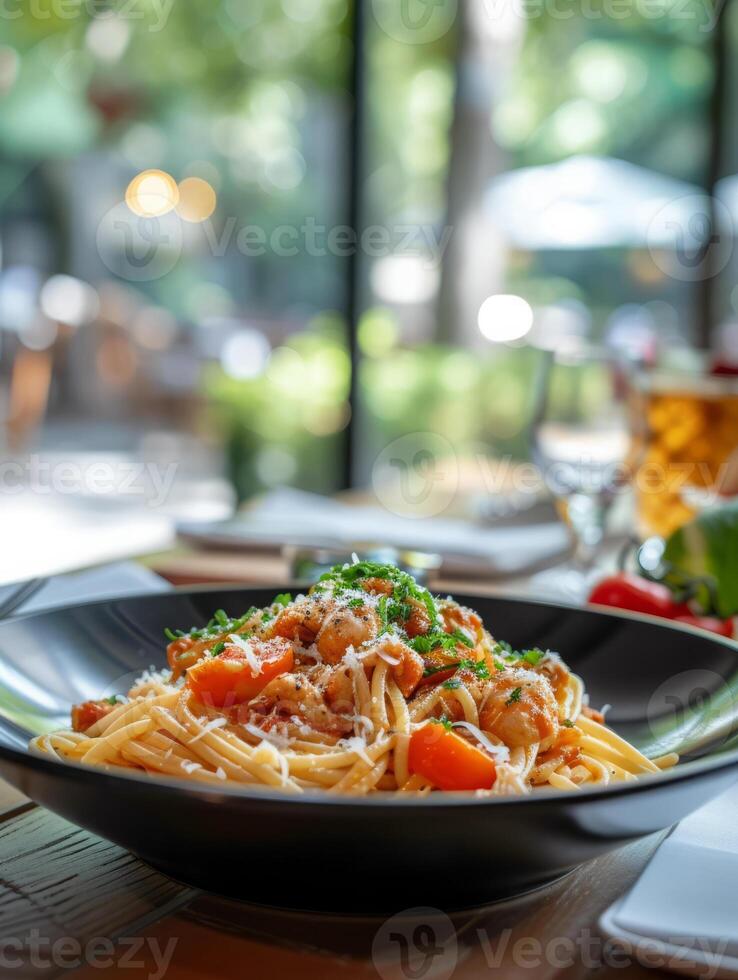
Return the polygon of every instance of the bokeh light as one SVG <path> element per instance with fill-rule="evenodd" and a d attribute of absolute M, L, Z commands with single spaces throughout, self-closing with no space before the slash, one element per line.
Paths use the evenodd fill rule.
<path fill-rule="evenodd" d="M 226 340 L 221 353 L 221 365 L 225 373 L 238 380 L 248 380 L 258 377 L 263 371 L 267 363 L 270 352 L 270 346 L 263 334 L 253 329 L 244 329 L 234 334 Z"/>
<path fill-rule="evenodd" d="M 48 279 L 40 292 L 40 306 L 42 311 L 48 318 L 74 326 L 78 326 L 93 319 L 99 311 L 99 298 L 94 288 L 78 279 L 67 275 L 55 275 Z"/>
<path fill-rule="evenodd" d="M 489 340 L 502 343 L 521 339 L 528 334 L 532 327 L 534 319 L 532 307 L 526 300 L 519 296 L 508 294 L 491 295 L 482 303 L 478 315 L 478 324 L 480 332 Z"/>
<path fill-rule="evenodd" d="M 198 223 L 206 220 L 214 213 L 217 203 L 217 197 L 215 191 L 208 181 L 202 178 L 194 176 L 183 179 L 178 186 L 178 194 L 179 198 L 176 207 L 177 214 L 183 219 L 189 222 Z"/>
<path fill-rule="evenodd" d="M 161 216 L 169 212 L 177 205 L 179 198 L 179 189 L 173 177 L 164 171 L 154 169 L 141 172 L 127 186 L 125 197 L 126 203 L 131 211 L 138 216 L 147 217 Z"/>

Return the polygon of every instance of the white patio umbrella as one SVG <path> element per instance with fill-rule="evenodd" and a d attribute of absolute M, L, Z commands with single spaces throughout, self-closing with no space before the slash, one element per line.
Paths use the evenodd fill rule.
<path fill-rule="evenodd" d="M 675 228 L 682 228 L 689 237 L 699 234 L 693 218 L 707 213 L 710 199 L 704 190 L 690 183 L 672 178 L 622 160 L 581 155 L 553 164 L 514 170 L 493 179 L 486 194 L 485 204 L 488 217 L 514 247 L 527 250 L 558 249 L 586 249 L 617 246 L 628 247 L 674 248 Z"/>

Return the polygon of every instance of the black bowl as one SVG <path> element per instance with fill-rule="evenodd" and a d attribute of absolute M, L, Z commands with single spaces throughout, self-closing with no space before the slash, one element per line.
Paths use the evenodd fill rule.
<path fill-rule="evenodd" d="M 650 618 L 504 598 L 458 597 L 478 611 L 495 634 L 522 648 L 536 645 L 556 650 L 583 678 L 595 707 L 609 702 L 608 722 L 620 733 L 650 753 L 680 750 L 685 759 L 676 769 L 635 782 L 570 794 L 543 789 L 525 798 L 478 799 L 441 793 L 421 800 L 380 797 L 360 799 L 222 788 L 127 773 L 113 774 L 32 755 L 25 747 L 30 736 L 67 724 L 70 703 L 122 691 L 148 665 L 164 666 L 163 628 L 203 624 L 219 606 L 235 616 L 252 604 L 265 605 L 277 590 L 208 589 L 98 602 L 15 619 L 0 625 L 0 772 L 16 787 L 43 806 L 124 847 L 172 877 L 209 890 L 263 904 L 322 911 L 387 913 L 414 906 L 463 908 L 531 889 L 626 841 L 668 827 L 738 780 L 738 659 L 734 644 L 694 630 L 666 626 Z"/>

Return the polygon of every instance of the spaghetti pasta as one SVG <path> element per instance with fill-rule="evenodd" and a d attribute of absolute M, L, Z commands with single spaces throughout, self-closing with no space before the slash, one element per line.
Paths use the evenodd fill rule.
<path fill-rule="evenodd" d="M 555 653 L 538 649 L 517 651 L 494 639 L 476 613 L 449 599 L 437 599 L 395 566 L 356 561 L 329 571 L 306 596 L 278 596 L 270 606 L 233 619 L 220 609 L 206 627 L 167 633 L 169 670 L 146 673 L 127 694 L 74 706 L 71 729 L 35 737 L 31 748 L 56 759 L 108 769 L 130 769 L 216 785 L 226 784 L 271 788 L 295 795 L 310 791 L 359 795 L 384 792 L 421 795 L 439 791 L 473 791 L 481 795 L 521 794 L 548 788 L 571 791 L 661 772 L 679 761 L 674 754 L 650 760 L 605 725 L 603 717 L 588 707 L 583 683 Z"/>

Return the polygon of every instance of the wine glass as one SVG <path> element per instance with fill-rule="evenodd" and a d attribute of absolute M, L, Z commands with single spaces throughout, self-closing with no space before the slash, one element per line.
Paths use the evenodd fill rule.
<path fill-rule="evenodd" d="M 604 348 L 578 346 L 545 352 L 536 393 L 536 403 L 531 433 L 532 455 L 572 534 L 574 551 L 567 564 L 540 574 L 533 579 L 534 588 L 575 600 L 585 599 L 596 574 L 596 563 L 605 534 L 607 517 L 614 499 L 631 482 L 637 418 L 627 364 L 615 353 Z"/>

